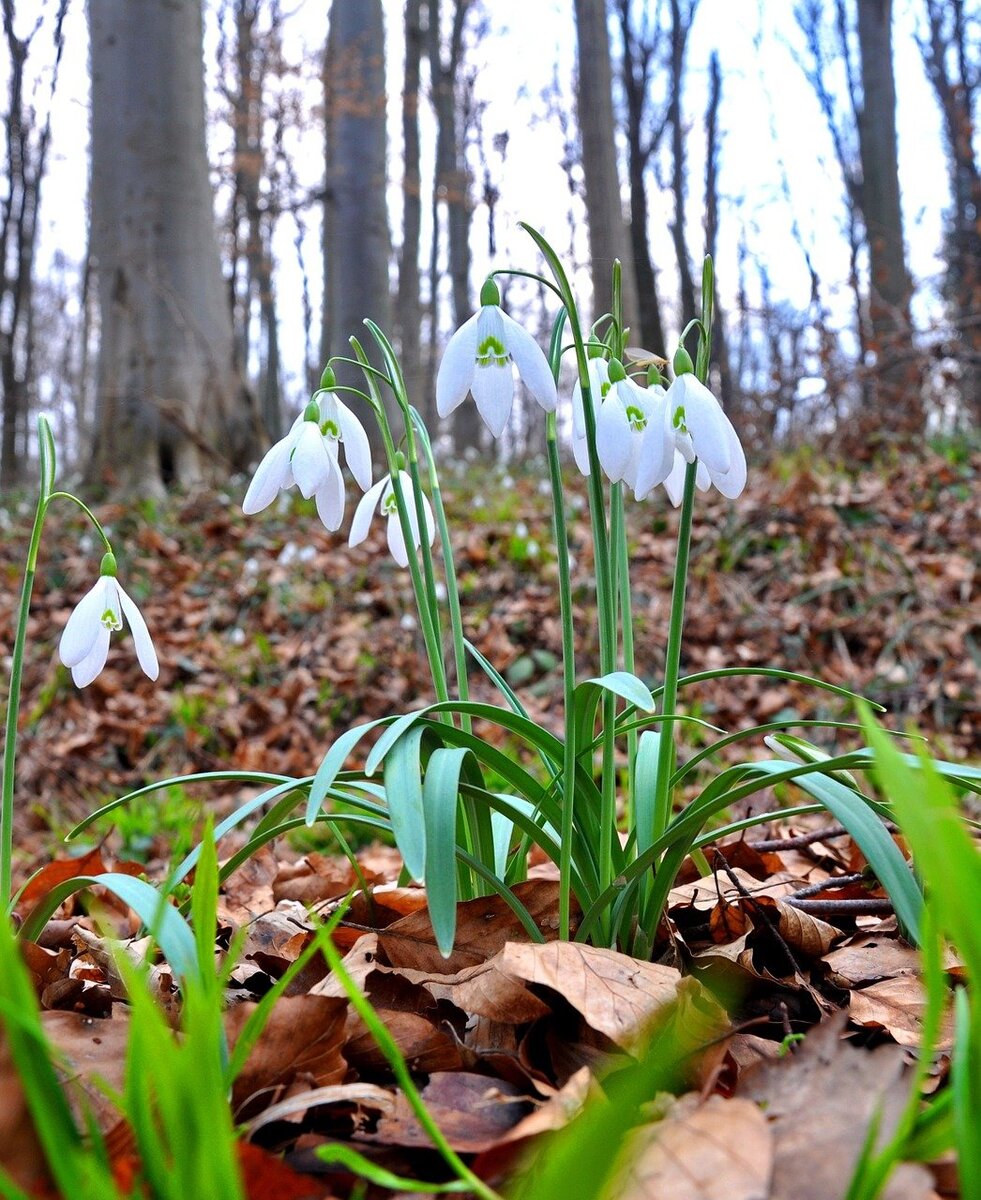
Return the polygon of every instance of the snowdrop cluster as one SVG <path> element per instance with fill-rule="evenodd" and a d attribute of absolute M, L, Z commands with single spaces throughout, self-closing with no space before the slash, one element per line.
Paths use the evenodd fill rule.
<path fill-rule="evenodd" d="M 703 491 L 713 484 L 730 499 L 741 492 L 746 482 L 746 463 L 739 439 L 717 400 L 695 377 L 684 350 L 676 357 L 676 378 L 668 389 L 657 382 L 642 386 L 599 343 L 591 343 L 587 367 L 594 418 L 596 459 L 611 481 L 625 483 L 639 500 L 663 484 L 673 504 L 680 504 L 686 465 L 698 461 L 696 483 Z M 394 478 L 390 474 L 373 484 L 369 440 L 359 418 L 336 396 L 334 373 L 327 367 L 319 389 L 289 432 L 268 451 L 255 473 L 242 504 L 246 514 L 259 513 L 295 483 L 304 497 L 314 499 L 325 528 L 335 532 L 343 521 L 346 494 L 338 457 L 343 446 L 346 464 L 364 494 L 356 509 L 349 536 L 351 547 L 364 542 L 377 512 L 386 518 L 388 546 L 397 564 L 407 566 L 409 550 L 400 520 Z M 554 412 L 558 402 L 556 383 L 545 355 L 535 339 L 502 310 L 498 286 L 489 279 L 481 290 L 481 308 L 452 335 L 435 379 L 438 415 L 449 416 L 471 393 L 482 419 L 495 438 L 504 432 L 513 407 L 515 370 L 544 412 Z M 572 451 L 581 473 L 590 474 L 589 436 L 582 386 L 577 379 L 572 396 Z M 401 484 L 412 542 L 417 550 L 424 535 L 432 545 L 436 530 L 428 500 L 422 496 L 424 530 L 412 501 L 411 477 L 401 468 L 395 473 Z"/>

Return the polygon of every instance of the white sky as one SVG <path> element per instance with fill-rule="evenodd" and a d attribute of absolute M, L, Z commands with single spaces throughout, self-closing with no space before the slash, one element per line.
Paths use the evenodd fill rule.
<path fill-rule="evenodd" d="M 804 262 L 790 235 L 791 215 L 781 193 L 780 156 L 789 175 L 794 214 L 824 281 L 839 287 L 841 322 L 847 324 L 851 301 L 844 291 L 847 268 L 841 181 L 824 119 L 789 50 L 801 44 L 790 0 L 702 0 L 692 30 L 684 108 L 690 124 L 690 254 L 700 259 L 704 151 L 702 127 L 710 52 L 718 49 L 723 72 L 720 259 L 717 269 L 723 301 L 735 288 L 737 247 L 741 229 L 752 252 L 766 260 L 775 294 L 803 308 L 810 287 Z M 506 131 L 510 138 L 506 160 L 488 152 L 501 198 L 497 212 L 499 243 L 496 265 L 534 266 L 529 241 L 515 226 L 520 218 L 540 227 L 561 251 L 568 247 L 568 187 L 561 165 L 562 134 L 543 120 L 541 95 L 557 72 L 569 113 L 575 54 L 572 0 L 487 0 L 491 34 L 478 48 L 475 96 L 486 104 L 484 127 L 487 137 Z M 922 281 L 937 276 L 942 211 L 948 200 L 939 116 L 914 39 L 917 0 L 896 0 L 894 42 L 899 110 L 901 185 L 913 278 Z M 72 4 L 67 23 L 67 46 L 48 177 L 42 193 L 42 272 L 57 252 L 79 261 L 84 253 L 87 134 L 87 48 L 83 5 Z M 283 262 L 278 288 L 288 396 L 301 403 L 302 348 L 292 229 L 285 221 L 275 247 Z M 286 51 L 308 57 L 311 107 L 319 98 L 317 82 L 328 0 L 294 0 Z M 390 45 L 388 69 L 391 124 L 393 233 L 398 242 L 402 3 L 384 0 Z M 652 242 L 664 300 L 673 308 L 674 284 L 673 253 L 668 232 L 669 198 L 652 192 Z M 300 179 L 315 187 L 321 175 L 322 135 L 313 119 L 309 133 L 296 146 Z M 486 209 L 478 205 L 474 220 L 475 294 L 486 268 Z M 316 312 L 319 305 L 319 232 L 313 227 L 305 243 Z M 937 308 L 928 297 L 918 304 L 921 323 Z M 579 254 L 585 253 L 584 232 L 579 228 Z M 214 53 L 205 53 L 210 72 L 214 70 Z"/>

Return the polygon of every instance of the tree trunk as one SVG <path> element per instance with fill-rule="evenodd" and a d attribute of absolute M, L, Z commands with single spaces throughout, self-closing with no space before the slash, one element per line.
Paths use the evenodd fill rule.
<path fill-rule="evenodd" d="M 671 45 L 669 91 L 670 95 L 668 120 L 671 127 L 671 184 L 673 199 L 673 217 L 671 232 L 675 250 L 679 276 L 679 296 L 683 326 L 698 313 L 694 280 L 686 240 L 686 195 L 687 179 L 685 141 L 681 103 L 683 88 L 687 42 L 697 0 L 687 0 L 687 8 L 683 9 L 680 0 L 671 0 Z"/>
<path fill-rule="evenodd" d="M 577 90 L 577 110 L 580 130 L 594 302 L 594 320 L 612 308 L 612 262 L 618 257 L 622 265 L 622 294 L 625 324 L 637 329 L 637 289 L 633 250 L 624 219 L 616 152 L 609 36 L 605 0 L 575 0 L 575 11 L 578 57 Z"/>
<path fill-rule="evenodd" d="M 654 52 L 653 41 L 644 42 L 631 22 L 631 0 L 619 0 L 618 9 L 623 49 L 622 79 L 626 101 L 629 191 L 630 195 L 630 237 L 635 269 L 638 299 L 638 338 L 644 348 L 657 354 L 665 353 L 666 339 L 657 290 L 656 276 L 649 243 L 649 217 L 646 184 L 647 170 L 664 128 L 664 121 L 657 122 L 657 128 L 645 138 L 644 131 L 648 119 L 650 70 Z"/>
<path fill-rule="evenodd" d="M 402 107 L 403 157 L 403 209 L 402 242 L 399 259 L 397 322 L 400 342 L 401 362 L 409 397 L 427 420 L 431 415 L 421 357 L 421 330 L 420 253 L 422 204 L 420 160 L 421 156 L 419 114 L 421 62 L 424 48 L 424 30 L 422 24 L 422 0 L 407 0 L 404 17 L 405 61 Z"/>
<path fill-rule="evenodd" d="M 457 91 L 463 56 L 463 32 L 471 0 L 454 0 L 447 60 L 443 59 L 440 0 L 429 0 L 428 46 L 434 105 L 437 123 L 437 138 L 433 200 L 434 234 L 431 280 L 439 263 L 439 209 L 443 210 L 454 324 L 458 328 L 473 312 L 470 281 L 471 263 L 470 237 L 471 221 L 470 176 L 466 161 L 464 141 L 465 131 Z M 476 406 L 466 403 L 457 408 L 451 417 L 454 446 L 460 448 L 479 444 L 484 434 Z M 437 298 L 434 286 L 432 296 L 434 327 Z"/>
<path fill-rule="evenodd" d="M 721 75 L 717 53 L 713 52 L 710 58 L 709 77 L 709 96 L 705 119 L 706 147 L 705 203 L 705 252 L 716 264 L 718 228 L 718 169 L 719 143 L 718 112 L 721 100 Z M 712 347 L 712 364 L 718 373 L 718 398 L 733 417 L 737 400 L 731 369 L 723 304 L 719 301 L 716 270 L 716 285 L 713 312 Z"/>
<path fill-rule="evenodd" d="M 47 111 L 41 121 L 34 89 L 25 86 L 26 66 L 32 42 L 43 26 L 39 18 L 24 38 L 16 36 L 14 0 L 2 0 L 3 34 L 9 56 L 6 112 L 2 115 L 6 146 L 6 194 L 0 202 L 0 390 L 0 484 L 7 489 L 22 478 L 29 439 L 29 407 L 34 388 L 35 328 L 34 267 L 41 190 L 51 138 L 51 108 L 57 85 L 64 44 L 64 24 L 68 0 L 60 0 L 53 18 L 54 59 L 47 90 Z"/>
<path fill-rule="evenodd" d="M 911 337 L 910 304 L 912 289 L 905 258 L 898 172 L 897 139 L 895 117 L 896 101 L 891 38 L 891 0 L 859 0 L 857 7 L 863 101 L 859 127 L 863 179 L 862 198 L 870 261 L 869 313 L 876 363 L 874 381 L 874 408 L 878 426 L 906 435 L 922 433 L 924 414 L 916 356 Z"/>
<path fill-rule="evenodd" d="M 244 466 L 254 447 L 255 426 L 234 361 L 232 325 L 219 260 L 205 141 L 201 3 L 194 0 L 89 0 L 92 117 L 91 248 L 98 274 L 101 336 L 98 367 L 96 437 L 91 467 L 93 475 L 123 489 L 161 492 L 171 482 L 185 484 L 227 473 L 229 465 Z"/>
<path fill-rule="evenodd" d="M 387 156 L 384 29 L 381 0 L 332 0 L 324 68 L 326 127 L 326 178 L 324 234 L 324 302 L 321 354 L 324 363 L 332 355 L 351 356 L 349 338 L 355 335 L 376 366 L 381 360 L 363 321 L 369 317 L 390 334 L 391 310 L 389 271 L 391 248 L 386 195 Z M 341 384 L 364 385 L 359 371 L 339 366 L 336 373 Z M 344 398 L 357 409 L 356 400 Z"/>
<path fill-rule="evenodd" d="M 943 3 L 938 0 L 925 0 L 929 36 L 920 44 L 925 66 L 941 108 L 948 163 L 951 203 L 945 240 L 947 262 L 944 291 L 955 330 L 948 352 L 959 364 L 958 385 L 963 416 L 981 422 L 981 231 L 978 220 L 981 209 L 981 178 L 974 150 L 974 92 L 977 78 L 970 65 L 968 39 L 962 0 Z"/>

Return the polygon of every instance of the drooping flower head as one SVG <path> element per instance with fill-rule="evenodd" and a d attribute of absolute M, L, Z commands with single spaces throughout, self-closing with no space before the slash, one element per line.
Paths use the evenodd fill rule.
<path fill-rule="evenodd" d="M 373 485 L 360 500 L 354 515 L 349 536 L 349 545 L 353 547 L 366 540 L 372 519 L 377 509 L 387 518 L 387 539 L 390 552 L 398 565 L 404 567 L 408 565 L 408 552 L 399 515 L 392 477 L 386 476 Z M 412 490 L 412 478 L 406 470 L 399 470 L 398 476 L 406 506 L 407 514 L 413 542 L 413 550 L 419 549 L 421 542 L 419 525 Z M 435 524 L 428 498 L 423 494 L 422 503 L 428 545 L 432 545 L 435 538 Z"/>
<path fill-rule="evenodd" d="M 320 389 L 286 435 L 271 448 L 260 462 L 243 502 L 243 511 L 250 516 L 270 505 L 280 491 L 296 483 L 305 499 L 314 498 L 319 516 L 328 530 L 336 531 L 342 522 L 345 502 L 344 483 L 338 461 L 338 446 L 343 440 L 348 464 L 361 487 L 371 486 L 370 452 L 365 432 L 354 414 L 330 390 Z"/>
<path fill-rule="evenodd" d="M 588 476 L 591 470 L 589 461 L 586 418 L 584 406 L 583 391 L 580 380 L 577 375 L 572 394 L 572 447 L 574 459 L 581 473 Z M 587 371 L 590 387 L 590 395 L 594 414 L 598 414 L 599 409 L 610 387 L 609 366 L 604 354 L 605 347 L 595 341 L 587 344 Z"/>
<path fill-rule="evenodd" d="M 698 460 L 699 473 L 695 480 L 703 490 L 712 484 L 727 498 L 733 499 L 740 495 L 746 484 L 747 472 L 745 456 L 737 434 L 721 406 L 706 386 L 695 377 L 690 357 L 683 348 L 679 348 L 674 361 L 676 377 L 666 394 L 665 420 L 668 433 L 678 454 L 689 464 Z M 680 503 L 680 489 L 677 482 L 679 468 L 674 469 L 674 493 L 669 485 L 668 491 L 673 503 Z"/>
<path fill-rule="evenodd" d="M 493 280 L 488 280 L 480 291 L 481 308 L 454 333 L 448 344 L 438 371 L 436 385 L 437 412 L 443 417 L 455 410 L 471 391 L 482 418 L 494 437 L 501 436 L 512 410 L 514 388 L 512 361 L 534 398 L 545 411 L 553 411 L 557 403 L 556 386 L 545 355 L 534 339 L 500 308 L 500 292 Z"/>
<path fill-rule="evenodd" d="M 151 680 L 156 680 L 159 673 L 158 661 L 147 626 L 138 608 L 116 579 L 116 561 L 113 553 L 106 553 L 102 560 L 99 580 L 79 602 L 70 616 L 59 643 L 59 655 L 64 665 L 70 668 L 76 686 L 83 688 L 93 681 L 104 668 L 107 658 L 111 632 L 122 630 L 124 615 L 131 630 L 140 666 Z"/>
<path fill-rule="evenodd" d="M 609 384 L 600 405 L 596 423 L 596 445 L 598 458 L 605 472 L 612 482 L 624 482 L 633 489 L 636 497 L 641 498 L 666 477 L 671 465 L 671 450 L 664 432 L 664 388 L 658 385 L 643 388 L 627 376 L 620 361 L 612 358 L 607 367 Z M 660 431 L 660 438 L 652 436 L 652 430 Z"/>

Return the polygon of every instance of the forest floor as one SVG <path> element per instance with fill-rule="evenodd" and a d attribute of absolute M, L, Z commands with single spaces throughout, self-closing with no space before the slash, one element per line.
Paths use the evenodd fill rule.
<path fill-rule="evenodd" d="M 399 887 L 395 851 L 368 844 L 358 854 L 369 881 L 381 886 L 370 909 L 357 900 L 336 940 L 425 1085 L 424 1096 L 451 1143 L 484 1178 L 499 1184 L 530 1137 L 563 1123 L 590 1089 L 596 1067 L 636 1050 L 636 1035 L 671 995 L 711 1025 L 709 995 L 687 996 L 677 968 L 738 985 L 732 1032 L 695 1061 L 655 1140 L 641 1135 L 624 1196 L 720 1195 L 842 1195 L 868 1121 L 917 1041 L 922 1002 L 914 951 L 900 939 L 891 912 L 813 918 L 783 902 L 798 894 L 870 897 L 866 884 L 835 890 L 834 878 L 862 871 L 863 860 L 849 836 L 804 822 L 769 825 L 712 857 L 713 875 L 683 874 L 669 904 L 670 936 L 653 964 L 579 946 L 521 946 L 509 910 L 489 900 L 462 909 L 455 952 L 445 961 L 434 946 L 420 889 Z M 242 484 L 226 491 L 96 508 L 115 544 L 122 582 L 145 614 L 162 667 L 156 684 L 141 675 L 128 637 L 114 637 L 106 670 L 82 692 L 57 660 L 57 640 L 74 603 L 91 585 L 102 552 L 73 509 L 52 510 L 41 551 L 30 622 L 18 761 L 15 873 L 19 881 L 47 862 L 41 889 L 66 869 L 62 835 L 101 804 L 153 779 L 227 768 L 309 776 L 334 738 L 354 724 L 419 707 L 432 698 L 407 575 L 388 558 L 381 523 L 358 549 L 323 530 L 310 504 L 287 497 L 256 519 L 241 515 Z M 752 471 L 746 493 L 733 505 L 712 493 L 697 500 L 682 672 L 765 665 L 815 676 L 886 705 L 888 725 L 925 734 L 936 757 L 977 759 L 981 646 L 976 581 L 980 455 L 924 450 L 922 456 L 841 470 L 804 454 Z M 430 1179 L 438 1165 L 372 1041 L 323 969 L 303 974 L 280 1003 L 233 1097 L 257 1144 L 281 1152 L 305 1179 L 271 1186 L 258 1159 L 244 1160 L 250 1195 L 348 1197 L 353 1183 L 343 1172 L 316 1176 L 315 1146 L 345 1136 L 388 1168 Z M 558 730 L 561 717 L 561 635 L 545 473 L 468 466 L 443 481 L 468 637 L 519 692 L 535 720 Z M 250 929 L 235 983 L 247 1000 L 260 996 L 309 941 L 307 908 L 343 897 L 355 879 L 329 838 L 306 834 L 254 857 L 226 886 L 219 911 L 224 927 Z M 96 1056 L 80 1020 L 121 1012 L 110 987 L 73 968 L 94 928 L 78 909 L 53 924 L 34 969 L 51 1038 L 88 1069 L 119 1079 L 121 1039 L 104 1037 Z M 204 809 L 225 813 L 247 793 L 176 786 L 89 829 L 79 847 L 89 874 L 138 858 L 151 877 L 195 841 Z M 665 501 L 628 507 L 638 674 L 656 684 L 663 661 L 678 514 Z M 855 720 L 847 700 L 791 681 L 746 675 L 712 680 L 683 692 L 688 713 L 729 731 L 773 720 Z M 579 678 L 595 672 L 591 550 L 582 482 L 569 479 L 577 631 L 582 638 Z M 11 631 L 34 501 L 0 512 L 0 628 Z M 750 1170 L 723 1146 L 752 1146 L 750 1176 L 724 1191 L 697 1193 L 669 1165 L 714 1146 L 716 1181 Z M 892 1200 L 955 1194 L 949 1163 L 932 1171 L 910 1166 L 893 1179 Z M 544 865 L 523 886 L 523 899 L 544 930 L 555 924 L 556 884 Z M 802 1106 L 820 1117 L 809 1139 L 801 1139 L 791 1113 Z M 820 1026 L 799 1054 L 778 1058 L 786 1037 Z M 298 1093 L 336 1085 L 331 1103 L 297 1105 Z M 283 1040 L 301 1036 L 310 1053 L 284 1057 Z M 264 1109 L 289 1095 L 294 1108 L 274 1121 Z M 491 684 L 474 675 L 474 697 L 496 703 Z M 854 732 L 838 729 L 838 745 L 855 745 Z M 688 733 L 682 755 L 704 744 Z"/>

